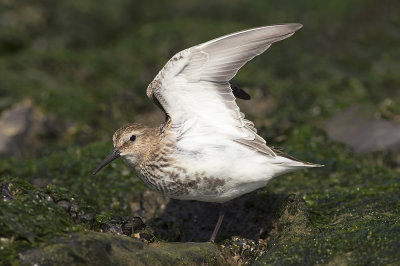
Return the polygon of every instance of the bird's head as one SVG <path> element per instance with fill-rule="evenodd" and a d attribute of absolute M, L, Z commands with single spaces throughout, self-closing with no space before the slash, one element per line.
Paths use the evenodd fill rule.
<path fill-rule="evenodd" d="M 114 160 L 120 157 L 129 165 L 132 167 L 134 167 L 140 163 L 146 156 L 152 148 L 157 142 L 158 137 L 155 129 L 147 127 L 141 124 L 131 123 L 123 126 L 116 131 L 113 136 L 113 140 L 114 148 L 112 152 L 102 161 L 94 171 L 93 174 L 95 174 L 101 170 L 105 166 L 110 163 Z"/>

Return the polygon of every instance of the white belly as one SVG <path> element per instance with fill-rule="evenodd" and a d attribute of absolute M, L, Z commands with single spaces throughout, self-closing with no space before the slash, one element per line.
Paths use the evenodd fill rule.
<path fill-rule="evenodd" d="M 168 197 L 185 200 L 194 200 L 212 202 L 224 202 L 255 190 L 266 185 L 269 180 L 276 174 L 276 167 L 268 162 L 267 158 L 260 153 L 245 149 L 241 149 L 241 144 L 238 150 L 228 152 L 223 149 L 208 150 L 204 149 L 192 154 L 183 152 L 173 155 L 176 159 L 176 166 L 180 169 L 186 169 L 184 174 L 181 170 L 179 178 L 168 176 L 168 173 L 164 177 L 165 187 L 171 188 L 156 189 Z M 170 172 L 176 175 L 172 165 L 170 170 L 166 169 L 166 173 Z"/>
<path fill-rule="evenodd" d="M 280 157 L 270 157 L 250 149 L 243 145 L 234 143 L 233 145 L 208 145 L 192 147 L 192 149 L 176 149 L 171 156 L 172 159 L 169 165 L 158 169 L 147 169 L 140 171 L 136 171 L 138 175 L 151 189 L 155 190 L 168 197 L 184 200 L 194 200 L 212 202 L 224 202 L 255 190 L 266 185 L 271 178 L 288 171 L 288 167 L 283 167 L 279 160 L 287 160 L 286 158 Z"/>

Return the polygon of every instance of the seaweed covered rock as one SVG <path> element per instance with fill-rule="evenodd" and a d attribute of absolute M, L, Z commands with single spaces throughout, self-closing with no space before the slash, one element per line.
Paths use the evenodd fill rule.
<path fill-rule="evenodd" d="M 69 232 L 83 231 L 84 227 L 74 223 L 69 214 L 64 208 L 56 203 L 59 197 L 68 198 L 70 202 L 75 202 L 74 198 L 67 191 L 57 190 L 50 187 L 43 189 L 37 189 L 27 182 L 17 178 L 1 178 L 2 194 L 2 199 L 0 202 L 0 212 L 1 242 L 0 255 L 4 263 L 10 263 L 17 255 L 17 253 L 40 242 L 46 241 L 52 237 L 59 235 L 64 235 Z"/>
<path fill-rule="evenodd" d="M 211 243 L 177 243 L 159 242 L 151 244 L 147 244 L 139 240 L 127 237 L 93 232 L 88 232 L 81 234 L 69 234 L 68 236 L 55 238 L 36 248 L 26 251 L 19 256 L 22 263 L 45 265 L 52 265 L 61 263 L 65 265 L 83 265 L 87 264 L 96 265 L 175 265 L 179 264 L 188 265 L 230 265 L 234 264 L 232 260 L 221 252 L 217 246 Z"/>
<path fill-rule="evenodd" d="M 96 214 L 94 209 L 76 195 L 64 189 L 51 186 L 43 188 L 37 188 L 22 179 L 14 178 L 1 178 L 0 224 L 2 229 L 0 235 L 1 239 L 0 248 L 0 256 L 3 263 L 8 264 L 19 262 L 23 264 L 71 264 L 124 265 L 128 264 L 143 265 L 173 265 L 177 263 L 190 264 L 233 264 L 231 257 L 220 250 L 217 245 L 210 243 L 170 243 L 156 240 L 152 228 L 145 225 L 140 217 L 125 218 L 108 213 Z"/>

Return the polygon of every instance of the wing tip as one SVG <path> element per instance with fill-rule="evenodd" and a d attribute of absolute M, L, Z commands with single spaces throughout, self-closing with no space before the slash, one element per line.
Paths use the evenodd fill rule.
<path fill-rule="evenodd" d="M 281 33 L 282 33 L 285 35 L 289 35 L 288 37 L 290 36 L 303 27 L 304 26 L 300 23 L 281 23 L 283 24 L 279 24 L 267 26 L 268 27 L 279 28 Z"/>
<path fill-rule="evenodd" d="M 266 30 L 271 34 L 281 35 L 282 37 L 280 40 L 287 38 L 294 34 L 294 32 L 300 29 L 304 26 L 300 23 L 282 23 L 280 24 L 276 24 L 260 26 L 251 28 L 244 30 L 239 31 L 219 37 L 203 43 L 199 44 L 195 46 L 194 47 L 202 49 L 206 46 L 221 40 L 223 40 L 230 37 L 236 36 L 247 33 L 257 31 L 261 31 Z M 274 41 L 275 42 L 279 40 Z"/>
<path fill-rule="evenodd" d="M 293 29 L 293 33 L 294 32 L 302 28 L 304 26 L 300 23 L 289 23 L 285 24 L 282 24 L 288 26 L 292 31 Z"/>
<path fill-rule="evenodd" d="M 267 28 L 279 28 L 288 32 L 293 33 L 302 28 L 303 26 L 303 24 L 299 23 L 277 23 L 279 24 L 274 24 L 261 26 L 248 29 L 247 31 L 262 29 Z M 246 31 L 245 29 L 244 31 Z"/>

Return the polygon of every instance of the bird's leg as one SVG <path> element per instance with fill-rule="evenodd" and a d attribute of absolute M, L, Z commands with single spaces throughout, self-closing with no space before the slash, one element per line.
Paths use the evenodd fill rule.
<path fill-rule="evenodd" d="M 217 234 L 218 232 L 224 217 L 225 213 L 225 206 L 222 204 L 220 204 L 219 209 L 219 216 L 218 220 L 211 237 L 209 241 L 212 242 L 214 242 Z"/>

